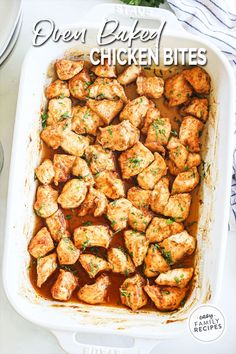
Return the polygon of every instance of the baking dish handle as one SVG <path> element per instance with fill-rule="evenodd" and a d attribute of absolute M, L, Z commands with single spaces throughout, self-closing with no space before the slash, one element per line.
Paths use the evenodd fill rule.
<path fill-rule="evenodd" d="M 140 338 L 133 338 L 133 346 L 129 347 L 118 347 L 108 346 L 92 345 L 88 343 L 80 343 L 78 337 L 78 333 L 76 332 L 67 331 L 51 330 L 51 331 L 56 337 L 59 343 L 63 350 L 70 354 L 149 354 L 153 347 L 157 344 L 156 340 Z M 99 336 L 97 333 L 93 335 Z"/>

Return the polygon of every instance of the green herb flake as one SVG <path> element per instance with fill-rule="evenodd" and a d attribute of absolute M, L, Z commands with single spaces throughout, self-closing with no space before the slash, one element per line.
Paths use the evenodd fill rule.
<path fill-rule="evenodd" d="M 88 246 L 89 244 L 89 240 L 87 240 L 83 242 L 82 246 L 82 250 L 85 251 L 85 250 Z"/>
<path fill-rule="evenodd" d="M 68 220 L 69 220 L 73 217 L 71 216 L 73 215 L 69 214 L 64 217 Z"/>
<path fill-rule="evenodd" d="M 82 225 L 85 226 L 91 226 L 92 224 L 92 222 L 90 221 L 85 221 L 87 222 L 83 222 Z"/>
<path fill-rule="evenodd" d="M 47 125 L 48 114 L 46 113 L 45 113 L 41 114 L 41 116 L 42 128 L 45 129 Z"/>
<path fill-rule="evenodd" d="M 128 297 L 130 297 L 131 294 L 127 292 L 128 291 L 121 288 L 120 289 L 121 296 Z"/>

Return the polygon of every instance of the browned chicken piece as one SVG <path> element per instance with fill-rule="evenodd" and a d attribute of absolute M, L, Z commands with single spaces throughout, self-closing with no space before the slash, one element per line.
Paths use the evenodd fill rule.
<path fill-rule="evenodd" d="M 144 189 L 149 190 L 154 189 L 156 183 L 160 180 L 162 176 L 166 175 L 167 171 L 167 167 L 165 161 L 159 153 L 154 153 L 154 161 L 139 174 L 137 178 L 137 181 L 140 187 Z"/>
<path fill-rule="evenodd" d="M 58 196 L 58 192 L 48 185 L 40 185 L 37 190 L 36 198 L 36 202 L 34 204 L 34 209 L 37 215 L 43 218 L 46 218 L 50 216 L 56 212 L 58 208 L 57 200 Z"/>
<path fill-rule="evenodd" d="M 79 157 L 76 157 L 72 168 L 72 174 L 77 177 L 84 180 L 84 182 L 88 185 L 94 185 L 95 182 L 92 174 L 88 166 L 87 162 L 83 159 Z"/>
<path fill-rule="evenodd" d="M 139 209 L 148 209 L 150 204 L 151 193 L 152 192 L 148 190 L 144 190 L 138 187 L 134 186 L 129 189 L 127 194 L 127 198 L 133 205 L 134 206 Z"/>
<path fill-rule="evenodd" d="M 172 186 L 172 194 L 179 193 L 188 193 L 192 191 L 198 184 L 200 180 L 199 174 L 197 168 L 195 167 L 185 172 L 181 172 L 175 179 Z"/>
<path fill-rule="evenodd" d="M 58 242 L 64 237 L 70 237 L 70 235 L 68 231 L 66 230 L 67 228 L 67 223 L 65 217 L 63 213 L 59 208 L 53 215 L 47 218 L 46 219 L 46 223 L 50 232 L 51 235 L 54 241 Z"/>
<path fill-rule="evenodd" d="M 94 145 L 90 145 L 85 151 L 86 160 L 93 174 L 104 171 L 104 170 L 109 171 L 115 171 L 115 167 L 113 154 L 111 150 L 104 149 L 101 145 L 98 144 Z"/>
<path fill-rule="evenodd" d="M 58 60 L 55 64 L 56 73 L 60 80 L 68 80 L 70 79 L 77 74 L 82 70 L 84 65 L 84 61 L 75 61 L 63 59 L 62 60 Z"/>
<path fill-rule="evenodd" d="M 108 276 L 106 275 L 103 275 L 99 276 L 95 283 L 91 285 L 85 285 L 79 290 L 78 294 L 78 298 L 82 301 L 92 305 L 97 304 L 101 304 L 106 302 L 106 300 L 108 289 L 109 284 L 110 286 L 110 281 Z"/>
<path fill-rule="evenodd" d="M 171 261 L 171 263 L 175 263 L 180 260 L 187 255 L 191 255 L 194 251 L 196 246 L 196 239 L 190 235 L 189 235 L 187 231 L 183 231 L 179 233 L 171 236 L 167 238 L 159 244 L 162 250 L 163 249 L 166 255 L 167 254 L 168 254 Z"/>
<path fill-rule="evenodd" d="M 71 265 L 77 262 L 77 261 L 79 257 L 80 253 L 79 249 L 76 248 L 70 238 L 62 238 L 59 243 L 56 250 L 57 252 L 59 263 L 65 265 Z"/>
<path fill-rule="evenodd" d="M 163 286 L 168 286 L 182 288 L 186 287 L 193 275 L 194 269 L 192 268 L 175 268 L 177 269 L 172 269 L 168 271 L 165 273 L 161 273 L 157 278 L 155 281 L 156 284 Z"/>
<path fill-rule="evenodd" d="M 59 274 L 56 281 L 52 287 L 51 291 L 52 295 L 53 298 L 60 301 L 67 301 L 69 300 L 71 296 L 73 291 L 74 291 L 78 284 L 78 281 L 76 277 L 69 271 L 67 271 L 60 269 Z"/>
<path fill-rule="evenodd" d="M 133 64 L 129 66 L 125 68 L 125 69 L 120 75 L 119 73 L 118 79 L 119 83 L 123 85 L 127 85 L 135 81 L 140 74 L 142 70 L 141 66 L 137 66 Z"/>
<path fill-rule="evenodd" d="M 164 89 L 164 81 L 162 78 L 154 76 L 155 77 L 149 77 L 139 76 L 136 81 L 137 85 L 137 93 L 142 96 L 143 95 L 144 95 L 150 98 L 155 98 L 155 99 L 159 98 L 163 95 Z"/>
<path fill-rule="evenodd" d="M 136 311 L 147 304 L 147 297 L 142 287 L 146 284 L 145 283 L 144 279 L 138 274 L 137 274 L 132 277 L 125 280 L 119 289 L 120 293 L 121 302 L 132 309 L 132 311 Z"/>
<path fill-rule="evenodd" d="M 183 74 L 181 73 L 182 74 L 177 74 L 165 80 L 165 87 L 164 94 L 168 101 L 169 106 L 171 107 L 179 105 L 184 103 L 189 100 L 192 94 L 192 88 L 189 84 L 185 79 Z"/>
<path fill-rule="evenodd" d="M 114 100 L 114 99 L 118 98 L 122 99 L 122 101 L 126 102 L 127 98 L 124 89 L 119 83 L 116 79 L 101 78 L 97 78 L 93 84 L 89 86 L 88 90 L 87 88 L 89 98 L 102 99 Z"/>
<path fill-rule="evenodd" d="M 168 118 L 159 118 L 155 120 L 151 124 L 148 129 L 147 136 L 145 143 L 145 145 L 153 151 L 158 151 L 162 153 L 166 151 L 163 148 L 163 146 L 166 146 L 170 137 L 171 127 L 170 119 Z"/>
<path fill-rule="evenodd" d="M 31 240 L 29 244 L 28 249 L 29 253 L 35 258 L 43 257 L 44 256 L 49 252 L 54 249 L 54 244 L 50 234 L 45 226 L 44 228 L 43 226 Z"/>
<path fill-rule="evenodd" d="M 72 106 L 71 100 L 67 97 L 63 98 L 54 98 L 50 100 L 49 99 L 48 108 L 48 112 L 47 125 L 53 125 L 57 123 L 57 122 L 67 118 L 71 117 L 72 111 Z"/>
<path fill-rule="evenodd" d="M 164 156 L 165 156 L 165 147 L 154 141 L 150 141 L 150 142 L 145 141 L 144 145 L 152 152 L 158 152 Z"/>
<path fill-rule="evenodd" d="M 88 274 L 90 278 L 94 278 L 99 272 L 103 271 L 107 271 L 111 270 L 111 266 L 110 265 L 107 261 L 102 258 L 99 257 L 92 254 L 81 254 L 79 260 L 83 268 L 85 269 Z"/>
<path fill-rule="evenodd" d="M 120 123 L 116 125 L 111 125 L 104 128 L 99 128 L 100 131 L 97 137 L 97 141 L 105 148 L 108 148 L 112 150 L 122 151 L 126 150 L 131 147 L 136 143 L 138 142 L 140 135 L 140 134 L 139 130 L 132 125 L 128 120 L 125 120 Z"/>
<path fill-rule="evenodd" d="M 143 288 L 154 303 L 158 310 L 163 311 L 172 311 L 178 309 L 181 304 L 181 302 L 184 298 L 188 289 L 187 288 L 167 287 L 169 286 L 161 287 L 153 285 L 147 285 Z"/>
<path fill-rule="evenodd" d="M 128 218 L 128 223 L 133 229 L 137 231 L 144 232 L 149 224 L 153 217 L 153 214 L 147 210 L 143 209 L 144 210 L 141 210 L 133 206 L 132 206 L 129 213 Z"/>
<path fill-rule="evenodd" d="M 185 166 L 187 161 L 188 155 L 189 154 L 187 149 L 186 148 L 180 141 L 178 138 L 172 137 L 169 141 L 167 147 L 167 148 L 169 151 L 169 159 L 175 164 L 177 168 L 181 170 L 184 169 Z"/>
<path fill-rule="evenodd" d="M 45 91 L 45 95 L 47 99 L 57 98 L 60 97 L 60 98 L 69 97 L 70 95 L 67 82 L 62 81 L 57 79 L 58 80 L 53 81 L 46 89 Z"/>
<path fill-rule="evenodd" d="M 208 73 L 202 68 L 198 67 L 196 67 L 186 70 L 183 71 L 183 75 L 186 80 L 190 83 L 194 90 L 195 91 L 200 94 L 208 94 L 210 93 L 211 83 L 210 77 Z"/>
<path fill-rule="evenodd" d="M 182 172 L 184 171 L 188 171 L 191 168 L 199 166 L 201 162 L 201 158 L 200 154 L 196 153 L 188 153 L 188 155 L 186 163 L 183 168 L 178 168 L 172 160 L 167 161 L 168 167 L 169 172 L 173 175 L 176 176 Z"/>
<path fill-rule="evenodd" d="M 208 118 L 209 111 L 209 103 L 207 98 L 203 98 L 193 97 L 191 100 L 191 101 L 181 108 L 180 112 L 183 116 L 190 115 L 191 115 L 199 119 L 204 122 L 206 122 Z"/>
<path fill-rule="evenodd" d="M 119 175 L 115 172 L 107 171 L 103 171 L 95 175 L 95 178 L 96 188 L 102 192 L 109 198 L 113 199 L 117 199 L 125 196 L 125 191 L 123 182 L 119 177 Z"/>
<path fill-rule="evenodd" d="M 108 248 L 111 240 L 111 232 L 110 232 L 108 227 L 107 226 L 99 225 L 92 225 L 88 226 L 81 226 L 75 229 L 74 232 L 74 240 L 75 246 L 79 248 L 80 249 L 84 250 L 88 247 L 99 247 Z"/>
<path fill-rule="evenodd" d="M 116 200 L 108 204 L 107 209 L 107 217 L 110 222 L 112 227 L 114 231 L 118 231 L 123 229 L 127 227 L 128 219 L 129 212 L 132 206 L 132 205 L 127 199 L 123 198 Z"/>
<path fill-rule="evenodd" d="M 191 195 L 187 193 L 181 193 L 170 196 L 168 203 L 167 203 L 164 208 L 163 215 L 170 217 L 176 220 L 177 221 L 182 221 L 186 219 L 188 217 L 191 203 Z"/>
<path fill-rule="evenodd" d="M 88 107 L 92 110 L 98 115 L 99 115 L 105 124 L 106 125 L 110 124 L 112 120 L 116 117 L 123 107 L 123 102 L 121 99 L 115 100 L 106 100 L 108 99 L 99 100 L 89 99 L 87 102 Z"/>
<path fill-rule="evenodd" d="M 52 161 L 49 159 L 45 159 L 35 170 L 35 174 L 39 181 L 43 184 L 48 184 L 52 183 L 54 176 L 54 170 Z"/>
<path fill-rule="evenodd" d="M 52 253 L 47 256 L 38 258 L 37 261 L 37 286 L 41 288 L 42 284 L 46 282 L 46 281 L 55 270 L 56 270 L 57 266 L 57 258 L 56 253 Z"/>
<path fill-rule="evenodd" d="M 85 150 L 89 145 L 90 141 L 88 137 L 86 136 L 79 135 L 73 132 L 74 131 L 69 131 L 65 134 L 63 134 L 63 139 L 61 145 L 62 149 L 68 153 L 75 156 L 81 156 L 83 155 Z"/>
<path fill-rule="evenodd" d="M 200 138 L 204 125 L 202 122 L 195 118 L 190 116 L 186 116 L 182 122 L 180 127 L 179 136 L 180 141 L 183 145 L 187 146 L 190 152 L 199 152 L 200 150 Z"/>
<path fill-rule="evenodd" d="M 137 128 L 143 125 L 144 119 L 147 113 L 148 109 L 150 105 L 149 100 L 144 96 L 140 97 L 138 97 L 130 101 L 126 104 L 124 108 L 121 112 L 119 117 L 121 121 L 124 120 L 129 120 L 132 125 Z"/>
<path fill-rule="evenodd" d="M 87 134 L 96 135 L 98 127 L 104 125 L 103 120 L 93 111 L 87 106 L 82 107 L 78 105 L 73 107 L 72 112 L 72 130 L 76 132 L 78 134 Z"/>
<path fill-rule="evenodd" d="M 142 233 L 132 230 L 126 230 L 124 233 L 124 238 L 126 247 L 136 267 L 140 266 L 143 262 L 147 252 L 149 242 L 144 233 Z"/>
<path fill-rule="evenodd" d="M 108 260 L 111 265 L 112 272 L 116 273 L 120 273 L 125 275 L 127 276 L 135 271 L 135 267 L 130 257 L 125 251 L 120 248 L 110 248 L 108 251 Z"/>
<path fill-rule="evenodd" d="M 91 71 L 93 71 L 97 77 L 98 76 L 104 78 L 116 78 L 116 67 L 114 65 L 110 65 L 108 64 L 108 60 L 105 60 L 104 63 L 104 65 L 99 65 L 92 67 Z"/>
<path fill-rule="evenodd" d="M 161 215 L 164 211 L 164 209 L 168 202 L 170 196 L 169 187 L 169 182 L 168 178 L 164 177 L 162 177 L 157 183 L 155 186 L 153 192 L 152 190 L 150 205 L 152 210 L 157 213 L 161 213 Z"/>
<path fill-rule="evenodd" d="M 134 146 L 121 154 L 118 160 L 119 160 L 120 165 L 122 173 L 122 178 L 127 179 L 138 174 L 144 170 L 154 159 L 153 155 L 141 142 L 137 142 Z"/>
<path fill-rule="evenodd" d="M 80 100 L 86 100 L 88 97 L 88 88 L 92 83 L 91 78 L 87 69 L 83 69 L 80 73 L 76 75 L 70 80 L 69 81 L 69 89 L 72 96 Z"/>
<path fill-rule="evenodd" d="M 160 251 L 156 244 L 151 244 L 148 249 L 148 250 L 147 254 L 144 260 L 144 274 L 148 277 L 155 277 L 161 273 L 168 271 L 170 268 L 169 264 L 167 262 Z"/>
<path fill-rule="evenodd" d="M 59 122 L 56 124 L 52 126 L 47 126 L 41 133 L 41 139 L 50 147 L 55 150 L 59 148 L 62 143 L 64 135 L 68 134 L 68 133 L 71 129 L 71 123 L 70 119 L 63 119 L 65 120 Z"/>
<path fill-rule="evenodd" d="M 55 154 L 53 157 L 53 165 L 55 173 L 54 180 L 54 184 L 57 185 L 62 182 L 66 182 L 70 177 L 72 169 L 73 164 L 75 160 L 75 156 L 73 156 L 62 154 Z"/>
<path fill-rule="evenodd" d="M 171 235 L 179 233 L 184 230 L 184 227 L 182 223 L 175 222 L 173 219 L 167 219 L 159 217 L 154 217 L 156 218 L 153 218 L 146 232 L 146 236 L 150 243 L 160 242 Z"/>
<path fill-rule="evenodd" d="M 147 134 L 149 126 L 156 120 L 159 120 L 161 118 L 159 109 L 154 106 L 150 106 L 148 110 L 146 115 L 142 129 L 141 128 L 142 133 Z"/>
<path fill-rule="evenodd" d="M 65 209 L 76 208 L 80 206 L 80 205 L 84 200 L 86 196 L 87 192 L 87 187 L 86 183 L 82 180 L 76 179 L 70 179 L 64 186 L 60 195 L 58 199 L 58 203 Z"/>
<path fill-rule="evenodd" d="M 92 209 L 94 217 L 100 216 L 106 212 L 108 202 L 106 197 L 103 192 L 99 191 L 92 187 L 90 187 L 87 195 L 84 201 L 80 207 L 78 211 L 78 215 L 80 216 L 84 216 L 90 212 L 91 212 Z"/>

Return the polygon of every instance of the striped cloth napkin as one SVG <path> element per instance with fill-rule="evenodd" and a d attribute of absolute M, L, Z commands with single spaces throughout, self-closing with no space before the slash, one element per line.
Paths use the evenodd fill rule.
<path fill-rule="evenodd" d="M 226 0 L 167 0 L 168 4 L 175 13 L 182 26 L 188 31 L 207 39 L 208 40 L 213 42 L 227 57 L 231 63 L 235 73 L 235 79 L 236 77 L 236 10 L 234 14 L 229 11 Z M 229 230 L 236 231 L 236 128 L 235 131 L 235 142 L 232 181 L 231 196 L 230 205 L 231 203 L 231 208 L 229 220 Z M 232 5 L 235 5 L 235 0 L 230 0 Z M 236 98 L 236 86 L 235 88 L 235 100 Z M 236 113 L 235 115 L 235 123 L 236 121 Z"/>

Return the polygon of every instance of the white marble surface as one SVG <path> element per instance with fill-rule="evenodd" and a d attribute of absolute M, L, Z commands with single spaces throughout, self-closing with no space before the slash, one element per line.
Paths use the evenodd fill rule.
<path fill-rule="evenodd" d="M 31 43 L 32 26 L 36 20 L 44 18 L 52 18 L 59 24 L 71 21 L 75 22 L 87 14 L 92 6 L 103 1 L 97 0 L 43 0 L 39 1 L 33 0 L 24 0 L 24 20 L 22 29 L 19 40 L 15 48 L 13 53 L 6 63 L 0 69 L 0 139 L 3 145 L 5 156 L 5 165 L 0 180 L 0 247 L 1 253 L 3 248 L 4 226 L 8 181 L 8 175 L 14 119 L 18 89 L 18 85 L 21 65 L 24 55 Z M 236 320 L 236 303 L 235 299 L 236 289 L 236 234 L 229 233 L 228 238 L 228 243 L 221 300 L 219 306 L 225 315 L 227 323 L 227 329 L 224 336 L 217 343 L 205 344 L 196 341 L 189 336 L 161 343 L 153 349 L 152 354 L 199 354 L 199 352 L 206 354 L 236 354 L 236 338 L 235 334 Z M 13 309 L 6 298 L 1 281 L 0 286 L 0 354 L 60 354 L 64 353 L 57 343 L 53 335 L 47 331 L 30 323 L 22 318 Z"/>

